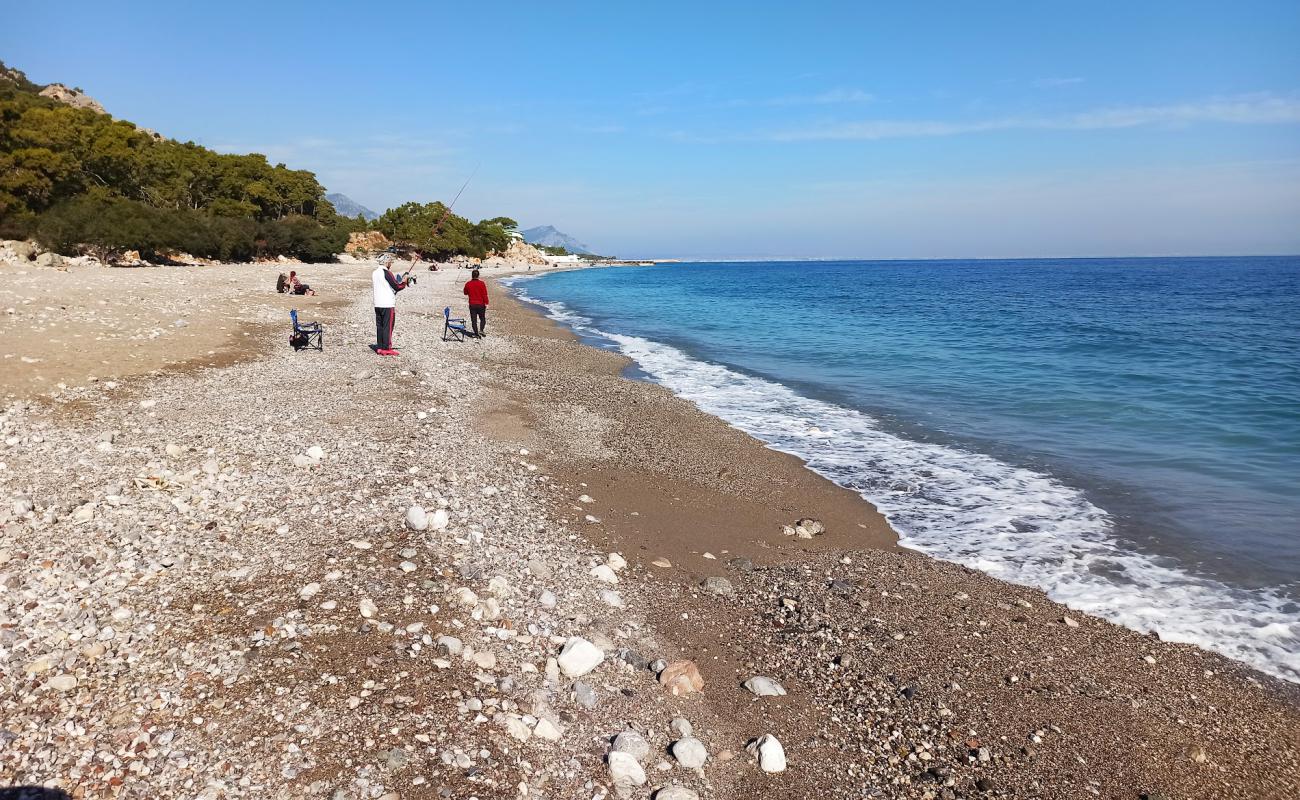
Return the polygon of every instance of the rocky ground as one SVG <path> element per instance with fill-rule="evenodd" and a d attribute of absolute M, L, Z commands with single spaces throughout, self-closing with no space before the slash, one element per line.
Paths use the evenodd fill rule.
<path fill-rule="evenodd" d="M 855 540 L 834 529 L 798 547 L 778 529 L 660 538 L 660 526 L 685 524 L 690 510 L 659 511 L 692 490 L 740 519 L 785 519 L 785 507 L 755 512 L 758 454 L 652 385 L 628 389 L 611 364 L 504 303 L 494 305 L 486 341 L 442 343 L 442 306 L 460 307 L 458 273 L 429 274 L 399 298 L 396 359 L 376 358 L 366 268 L 339 264 L 305 273 L 322 294 L 309 315 L 327 323 L 325 352 L 293 353 L 285 344 L 283 297 L 238 304 L 239 359 L 120 374 L 114 381 L 69 381 L 51 397 L 14 399 L 0 416 L 0 786 L 49 786 L 86 798 L 459 798 L 1040 797 L 1293 798 L 1300 789 L 1300 702 L 1291 688 L 1194 648 L 1173 646 L 1067 611 L 1034 592 L 912 554 L 844 547 Z M 728 473 L 708 463 L 679 486 L 660 478 L 675 462 L 669 444 L 652 445 L 666 425 L 719 437 L 690 444 L 703 464 L 713 451 L 744 462 Z M 220 273 L 187 273 L 187 295 L 218 309 Z M 773 461 L 771 483 L 782 492 L 829 492 Z M 668 453 L 630 475 L 628 451 Z M 58 307 L 32 286 L 28 305 Z M 139 296 L 163 303 L 166 284 Z M 547 387 L 569 383 L 562 404 Z M 5 333 L 46 323 L 36 315 Z"/>

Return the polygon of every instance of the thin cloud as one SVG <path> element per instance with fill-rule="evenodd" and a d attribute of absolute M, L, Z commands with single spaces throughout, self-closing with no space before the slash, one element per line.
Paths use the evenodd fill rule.
<path fill-rule="evenodd" d="M 782 142 L 843 140 L 876 140 L 898 138 L 938 137 L 1009 130 L 1108 130 L 1160 125 L 1183 125 L 1207 122 L 1245 124 L 1300 123 L 1300 99 L 1263 94 L 1179 104 L 1111 108 L 1051 117 L 1016 116 L 959 122 L 928 120 L 870 120 L 827 124 L 747 136 L 742 138 Z"/>
<path fill-rule="evenodd" d="M 1031 85 L 1037 88 L 1057 88 L 1076 85 L 1084 83 L 1085 79 L 1081 77 L 1057 77 L 1053 78 L 1042 78 L 1033 81 Z"/>
<path fill-rule="evenodd" d="M 595 124 L 593 125 L 574 125 L 573 130 L 579 133 L 606 135 L 622 133 L 626 130 L 625 126 L 618 124 Z"/>
<path fill-rule="evenodd" d="M 727 105 L 733 107 L 762 106 L 771 107 L 806 106 L 833 105 L 871 102 L 875 100 L 875 95 L 859 89 L 843 88 L 836 88 L 812 94 L 787 95 L 758 99 L 739 99 L 731 101 Z"/>

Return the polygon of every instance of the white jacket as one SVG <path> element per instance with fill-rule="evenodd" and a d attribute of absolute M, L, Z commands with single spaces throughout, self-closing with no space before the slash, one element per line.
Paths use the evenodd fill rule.
<path fill-rule="evenodd" d="M 389 281 L 386 268 L 381 264 L 372 273 L 372 279 L 374 299 L 374 308 L 395 308 L 396 293 Z"/>

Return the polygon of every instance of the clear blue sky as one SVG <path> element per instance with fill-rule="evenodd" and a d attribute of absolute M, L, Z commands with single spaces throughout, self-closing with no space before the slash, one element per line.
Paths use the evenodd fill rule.
<path fill-rule="evenodd" d="M 81 85 L 118 117 L 220 150 L 258 153 L 317 173 L 325 184 L 373 208 L 449 197 L 478 162 L 483 165 L 457 209 L 472 217 L 510 214 L 526 226 L 550 223 L 604 251 L 629 256 L 963 257 L 1300 252 L 1300 2 L 1102 2 L 583 3 L 75 2 L 4 0 L 0 58 L 37 80 Z"/>

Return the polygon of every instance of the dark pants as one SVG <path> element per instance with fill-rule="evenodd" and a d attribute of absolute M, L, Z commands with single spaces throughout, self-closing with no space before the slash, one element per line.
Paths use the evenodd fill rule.
<path fill-rule="evenodd" d="M 375 314 L 377 338 L 377 349 L 382 350 L 392 349 L 392 333 L 395 322 L 395 308 L 383 308 L 375 307 Z"/>
<path fill-rule="evenodd" d="M 486 305 L 469 305 L 470 318 L 473 331 L 476 336 L 485 332 L 486 324 Z"/>

